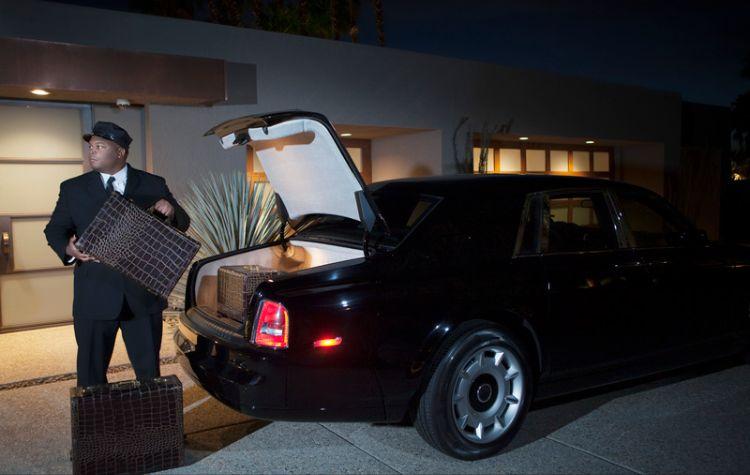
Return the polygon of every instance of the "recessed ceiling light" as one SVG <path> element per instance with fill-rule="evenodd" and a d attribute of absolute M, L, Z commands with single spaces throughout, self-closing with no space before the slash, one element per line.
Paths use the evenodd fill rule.
<path fill-rule="evenodd" d="M 584 143 L 589 144 L 593 144 L 596 142 L 592 140 L 588 140 Z"/>
<path fill-rule="evenodd" d="M 349 133 L 342 133 L 341 136 L 344 137 L 349 137 L 353 134 Z"/>
<path fill-rule="evenodd" d="M 519 137 L 519 140 L 524 141 L 528 140 L 529 138 L 530 137 L 522 136 L 524 137 Z"/>
<path fill-rule="evenodd" d="M 49 92 L 43 89 L 34 89 L 30 91 L 31 93 L 36 95 L 45 96 L 50 94 Z"/>

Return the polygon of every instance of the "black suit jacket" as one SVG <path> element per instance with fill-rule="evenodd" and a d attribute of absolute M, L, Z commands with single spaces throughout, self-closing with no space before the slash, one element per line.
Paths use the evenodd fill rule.
<path fill-rule="evenodd" d="M 108 320 L 118 318 L 125 296 L 135 314 L 162 312 L 166 305 L 164 299 L 152 294 L 118 272 L 92 261 L 84 263 L 76 261 L 74 272 L 74 291 L 73 318 Z M 94 170 L 61 183 L 59 197 L 51 218 L 44 231 L 49 245 L 67 266 L 71 257 L 65 251 L 71 235 L 81 236 L 93 219 L 106 199 L 107 195 L 100 174 Z M 190 219 L 171 194 L 163 178 L 134 168 L 128 164 L 127 180 L 124 196 L 145 210 L 161 198 L 169 201 L 175 209 L 173 225 L 183 231 L 188 229 Z"/>

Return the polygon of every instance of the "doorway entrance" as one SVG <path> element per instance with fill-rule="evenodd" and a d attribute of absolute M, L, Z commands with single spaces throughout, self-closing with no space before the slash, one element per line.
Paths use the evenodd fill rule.
<path fill-rule="evenodd" d="M 65 267 L 47 245 L 43 232 L 56 203 L 60 182 L 81 174 L 87 166 L 84 160 L 86 150 L 81 135 L 92 127 L 92 111 L 89 105 L 23 101 L 0 101 L 0 331 L 14 330 L 71 321 L 73 275 L 72 266 Z"/>

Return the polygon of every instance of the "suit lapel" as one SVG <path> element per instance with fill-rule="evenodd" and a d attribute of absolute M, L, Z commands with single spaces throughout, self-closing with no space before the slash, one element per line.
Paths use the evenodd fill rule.
<path fill-rule="evenodd" d="M 124 194 L 125 197 L 128 198 L 132 197 L 133 192 L 136 190 L 140 182 L 140 171 L 129 165 L 127 167 L 127 179 Z"/>
<path fill-rule="evenodd" d="M 96 200 L 102 201 L 106 199 L 106 190 L 102 182 L 101 175 L 95 171 L 91 171 L 88 180 L 87 186 L 87 190 Z"/>

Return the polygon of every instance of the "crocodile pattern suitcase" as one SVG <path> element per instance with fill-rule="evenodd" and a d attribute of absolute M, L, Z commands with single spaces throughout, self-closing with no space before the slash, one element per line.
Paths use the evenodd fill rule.
<path fill-rule="evenodd" d="M 126 381 L 96 386 L 71 388 L 71 416 L 72 442 L 71 457 L 74 474 L 112 474 L 152 472 L 180 466 L 184 456 L 183 427 L 183 398 L 182 385 L 175 375 L 150 379 Z"/>
<path fill-rule="evenodd" d="M 117 192 L 112 192 L 89 226 L 74 244 L 78 249 L 137 282 L 151 292 L 166 299 L 197 252 L 200 246 L 198 242 L 132 203 Z"/>
<path fill-rule="evenodd" d="M 218 271 L 217 296 L 218 309 L 219 313 L 227 317 L 244 323 L 248 318 L 248 312 L 251 298 L 259 284 L 266 281 L 270 281 L 286 273 L 281 271 L 256 265 L 247 265 L 243 266 L 221 266 Z"/>

